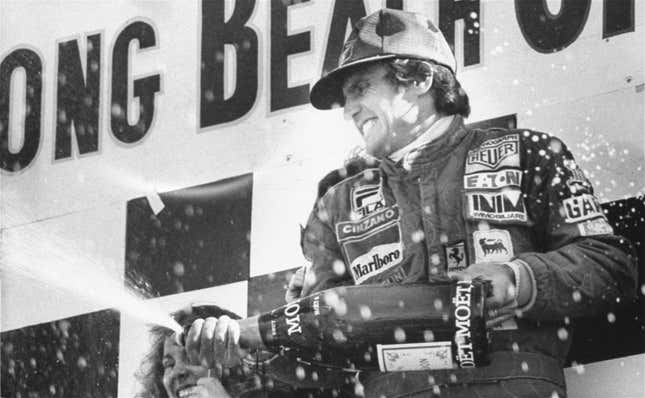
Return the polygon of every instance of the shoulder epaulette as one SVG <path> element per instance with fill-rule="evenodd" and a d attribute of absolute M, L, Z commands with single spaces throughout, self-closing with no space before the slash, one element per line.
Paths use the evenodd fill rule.
<path fill-rule="evenodd" d="M 379 163 L 360 157 L 356 157 L 347 161 L 344 167 L 333 171 L 327 174 L 318 184 L 318 198 L 323 197 L 329 189 L 344 180 L 358 174 L 367 169 L 377 167 Z"/>

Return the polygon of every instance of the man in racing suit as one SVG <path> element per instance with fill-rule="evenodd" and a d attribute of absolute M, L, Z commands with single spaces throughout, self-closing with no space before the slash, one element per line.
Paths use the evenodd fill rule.
<path fill-rule="evenodd" d="M 575 317 L 602 314 L 613 301 L 635 295 L 635 261 L 629 243 L 613 233 L 586 178 L 562 140 L 536 131 L 503 129 L 470 130 L 462 123 L 469 110 L 467 97 L 454 77 L 456 62 L 441 33 L 422 16 L 395 10 L 382 10 L 360 20 L 348 38 L 337 69 L 323 77 L 312 89 L 311 103 L 320 110 L 343 105 L 346 118 L 353 120 L 365 140 L 368 154 L 378 157 L 378 162 L 358 158 L 322 179 L 317 200 L 301 239 L 305 256 L 312 262 L 304 279 L 292 281 L 302 296 L 334 286 L 352 284 L 412 283 L 447 274 L 456 279 L 486 278 L 493 283 L 493 295 L 487 300 L 491 310 L 491 366 L 475 369 L 433 372 L 426 371 L 360 374 L 366 396 L 405 397 L 446 393 L 452 396 L 566 396 L 562 369 L 570 343 L 569 323 Z"/>
<path fill-rule="evenodd" d="M 565 397 L 563 366 L 570 342 L 569 324 L 576 317 L 604 313 L 617 299 L 636 295 L 635 260 L 629 243 L 614 234 L 593 194 L 592 187 L 562 141 L 552 136 L 534 131 L 501 129 L 471 130 L 462 124 L 470 109 L 467 95 L 455 78 L 456 60 L 440 31 L 422 15 L 384 9 L 359 20 L 345 43 L 338 68 L 323 76 L 311 90 L 311 103 L 320 110 L 342 105 L 346 118 L 353 120 L 365 141 L 368 158 L 359 158 L 325 177 L 319 185 L 318 198 L 301 237 L 304 254 L 312 263 L 291 281 L 289 295 L 306 295 L 331 287 L 354 284 L 415 283 L 447 275 L 456 279 L 484 278 L 491 282 L 492 291 L 487 300 L 491 331 L 490 366 L 442 371 L 364 372 L 358 376 L 365 397 L 425 397 L 433 395 L 456 397 Z M 193 324 L 192 334 L 206 347 L 216 347 L 210 356 L 221 360 L 236 350 L 236 324 L 228 320 L 210 320 L 208 329 L 201 323 Z M 199 358 L 197 342 L 186 350 Z"/>

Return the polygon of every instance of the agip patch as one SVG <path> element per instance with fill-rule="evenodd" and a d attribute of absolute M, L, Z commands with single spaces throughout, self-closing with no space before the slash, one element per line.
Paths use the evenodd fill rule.
<path fill-rule="evenodd" d="M 475 231 L 473 233 L 473 245 L 475 249 L 475 262 L 504 262 L 510 260 L 514 255 L 514 250 L 509 230 L 494 229 L 489 230 Z"/>
<path fill-rule="evenodd" d="M 519 139 L 519 134 L 511 134 L 497 138 L 484 141 L 478 148 L 469 151 L 467 156 L 465 172 L 467 174 L 483 171 L 490 171 L 497 170 L 503 167 L 509 167 L 520 168 Z"/>

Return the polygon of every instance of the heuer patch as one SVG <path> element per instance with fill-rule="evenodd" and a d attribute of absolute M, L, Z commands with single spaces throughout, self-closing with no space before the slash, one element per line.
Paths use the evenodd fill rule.
<path fill-rule="evenodd" d="M 520 168 L 519 139 L 519 134 L 508 135 L 484 141 L 478 148 L 469 151 L 467 156 L 465 172 L 467 174 L 482 171 L 490 171 L 499 169 L 503 167 L 511 167 Z"/>
<path fill-rule="evenodd" d="M 607 235 L 612 235 L 614 232 L 611 226 L 605 218 L 597 218 L 588 220 L 578 223 L 578 227 L 581 236 Z"/>
<path fill-rule="evenodd" d="M 467 192 L 468 219 L 484 220 L 496 222 L 528 222 L 528 218 L 522 194 L 519 189 L 514 188 L 491 192 Z"/>
<path fill-rule="evenodd" d="M 567 223 L 576 223 L 585 220 L 600 217 L 605 218 L 601 208 L 596 198 L 590 194 L 583 194 L 578 196 L 574 196 L 563 200 L 562 205 L 563 215 Z"/>
<path fill-rule="evenodd" d="M 523 174 L 521 170 L 515 169 L 506 169 L 504 170 L 489 172 L 482 172 L 464 176 L 464 188 L 467 190 L 501 189 L 511 187 L 520 188 Z"/>
<path fill-rule="evenodd" d="M 351 203 L 353 212 L 360 217 L 366 216 L 385 207 L 385 202 L 382 195 L 380 185 L 363 185 L 354 187 L 351 192 Z"/>
<path fill-rule="evenodd" d="M 504 262 L 510 260 L 514 255 L 514 250 L 510 234 L 508 230 L 494 229 L 488 230 L 479 230 L 473 232 L 473 245 L 475 248 L 475 262 Z"/>
<path fill-rule="evenodd" d="M 468 266 L 464 240 L 456 243 L 444 246 L 446 259 L 447 263 L 447 271 L 451 272 L 465 269 Z"/>

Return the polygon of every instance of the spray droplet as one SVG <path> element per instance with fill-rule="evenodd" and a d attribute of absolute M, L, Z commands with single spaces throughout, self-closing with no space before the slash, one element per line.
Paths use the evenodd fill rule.
<path fill-rule="evenodd" d="M 371 310 L 368 306 L 361 305 L 360 308 L 360 314 L 363 320 L 367 320 L 371 318 L 372 315 Z"/>
<path fill-rule="evenodd" d="M 411 234 L 411 238 L 414 243 L 418 243 L 421 242 L 424 238 L 424 233 L 422 230 L 419 230 L 415 231 Z"/>
<path fill-rule="evenodd" d="M 398 327 L 397 327 L 394 332 L 394 337 L 396 342 L 397 341 L 398 343 L 402 343 L 406 341 L 406 334 L 404 330 L 402 328 Z"/>
<path fill-rule="evenodd" d="M 295 371 L 297 379 L 302 381 L 303 380 L 305 379 L 306 375 L 305 369 L 301 366 L 297 366 Z"/>
<path fill-rule="evenodd" d="M 609 323 L 614 323 L 616 321 L 616 317 L 614 313 L 610 312 L 607 315 L 607 319 Z"/>
<path fill-rule="evenodd" d="M 335 260 L 333 263 L 333 270 L 336 275 L 341 276 L 345 274 L 346 270 L 345 264 L 341 261 L 339 260 Z"/>
<path fill-rule="evenodd" d="M 529 366 L 527 362 L 523 361 L 521 364 L 521 368 L 523 372 L 527 372 L 529 370 Z"/>
<path fill-rule="evenodd" d="M 335 341 L 339 343 L 343 343 L 347 341 L 347 338 L 342 331 L 338 329 L 334 329 L 332 335 Z"/>
<path fill-rule="evenodd" d="M 564 328 L 559 328 L 557 332 L 558 338 L 563 341 L 567 339 L 568 337 L 568 331 Z"/>

